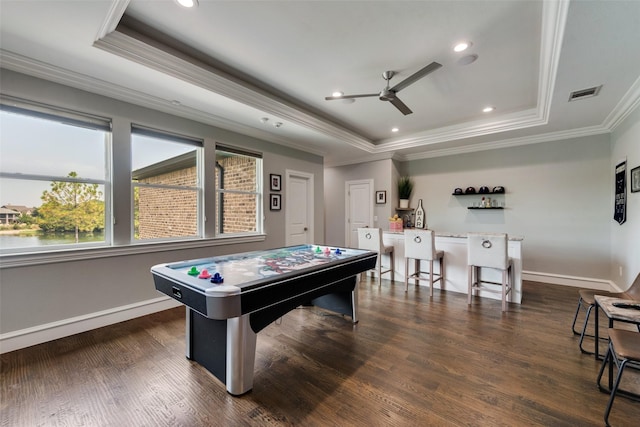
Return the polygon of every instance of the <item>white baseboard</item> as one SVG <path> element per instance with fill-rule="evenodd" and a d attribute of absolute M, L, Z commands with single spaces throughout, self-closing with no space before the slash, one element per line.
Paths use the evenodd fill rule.
<path fill-rule="evenodd" d="M 582 288 L 618 292 L 622 290 L 618 288 L 616 284 L 609 280 L 572 276 L 538 272 L 526 271 L 522 271 L 522 280 L 546 283 Z"/>
<path fill-rule="evenodd" d="M 153 299 L 71 318 L 46 324 L 7 333 L 0 335 L 0 354 L 9 352 L 53 340 L 128 320 L 183 305 L 168 297 L 159 297 Z"/>

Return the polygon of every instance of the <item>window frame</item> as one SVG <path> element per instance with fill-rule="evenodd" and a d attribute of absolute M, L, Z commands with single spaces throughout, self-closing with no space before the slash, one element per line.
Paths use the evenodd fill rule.
<path fill-rule="evenodd" d="M 174 143 L 178 143 L 193 146 L 196 152 L 196 168 L 195 187 L 191 187 L 166 184 L 155 184 L 134 182 L 133 175 L 133 164 L 131 167 L 130 195 L 131 199 L 131 220 L 130 245 L 153 244 L 176 241 L 201 240 L 205 238 L 204 226 L 205 210 L 205 201 L 204 194 L 205 190 L 204 169 L 204 140 L 150 127 L 132 123 L 130 133 L 131 153 L 133 149 L 134 139 L 134 135 L 144 136 L 158 139 Z M 192 191 L 196 192 L 196 231 L 194 236 L 183 236 L 165 237 L 142 239 L 135 239 L 135 187 L 142 188 L 153 188 L 169 190 Z"/>
<path fill-rule="evenodd" d="M 214 233 L 214 238 L 223 239 L 246 236 L 263 235 L 264 231 L 264 198 L 263 157 L 262 153 L 232 146 L 225 143 L 215 143 L 214 159 L 215 163 L 214 168 L 218 168 L 217 157 L 219 152 L 251 157 L 256 159 L 256 191 L 236 190 L 220 188 L 215 184 L 215 178 L 216 174 L 214 172 L 214 189 L 215 199 L 213 217 L 215 218 Z M 255 215 L 255 231 L 224 233 L 218 232 L 220 223 L 224 214 L 220 206 L 220 202 L 225 193 L 232 194 L 255 195 L 256 210 Z"/>
<path fill-rule="evenodd" d="M 15 97 L 0 93 L 0 111 L 17 114 L 31 118 L 51 121 L 61 125 L 77 127 L 104 132 L 103 150 L 105 150 L 104 157 L 104 179 L 88 178 L 77 178 L 66 176 L 0 171 L 0 178 L 24 181 L 77 183 L 101 185 L 104 207 L 104 240 L 99 242 L 88 242 L 35 246 L 31 246 L 3 249 L 1 255 L 6 256 L 21 255 L 27 253 L 34 253 L 39 254 L 60 251 L 80 250 L 109 247 L 113 245 L 112 202 L 112 164 L 113 126 L 110 118 L 79 112 L 73 110 Z"/>

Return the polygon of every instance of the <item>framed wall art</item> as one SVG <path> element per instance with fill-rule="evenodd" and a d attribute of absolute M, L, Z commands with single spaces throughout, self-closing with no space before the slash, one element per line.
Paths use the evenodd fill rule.
<path fill-rule="evenodd" d="M 386 191 L 376 191 L 376 204 L 386 204 Z"/>
<path fill-rule="evenodd" d="M 270 210 L 275 211 L 277 211 L 281 210 L 281 194 L 270 194 Z"/>
<path fill-rule="evenodd" d="M 277 174 L 270 174 L 270 190 L 273 191 L 281 191 L 281 175 Z"/>
<path fill-rule="evenodd" d="M 640 191 L 640 166 L 633 168 L 630 172 L 630 181 L 631 183 L 630 188 L 632 193 Z"/>

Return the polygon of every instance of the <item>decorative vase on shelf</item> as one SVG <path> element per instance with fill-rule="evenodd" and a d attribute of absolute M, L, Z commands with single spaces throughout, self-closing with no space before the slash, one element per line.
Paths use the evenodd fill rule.
<path fill-rule="evenodd" d="M 409 199 L 400 199 L 400 203 L 399 207 L 405 209 L 409 207 Z"/>
<path fill-rule="evenodd" d="M 422 229 L 426 227 L 425 217 L 425 213 L 424 209 L 422 205 L 422 199 L 419 199 L 418 206 L 416 209 L 415 214 L 415 227 L 418 228 Z"/>

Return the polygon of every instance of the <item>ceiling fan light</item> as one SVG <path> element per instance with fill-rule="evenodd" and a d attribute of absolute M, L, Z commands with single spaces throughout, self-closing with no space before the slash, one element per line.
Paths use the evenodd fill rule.
<path fill-rule="evenodd" d="M 345 93 L 338 91 L 336 91 L 332 93 L 332 96 L 336 98 L 342 97 L 344 94 Z"/>
<path fill-rule="evenodd" d="M 391 130 L 391 132 L 395 132 L 394 133 L 399 131 L 399 128 L 397 127 L 393 127 Z"/>
<path fill-rule="evenodd" d="M 466 41 L 464 42 L 460 42 L 454 46 L 453 50 L 456 52 L 461 52 L 469 48 L 473 44 L 470 42 Z"/>
<path fill-rule="evenodd" d="M 495 109 L 495 107 L 489 106 L 486 107 L 482 109 L 484 110 L 481 110 L 485 113 L 488 113 L 494 111 Z"/>

